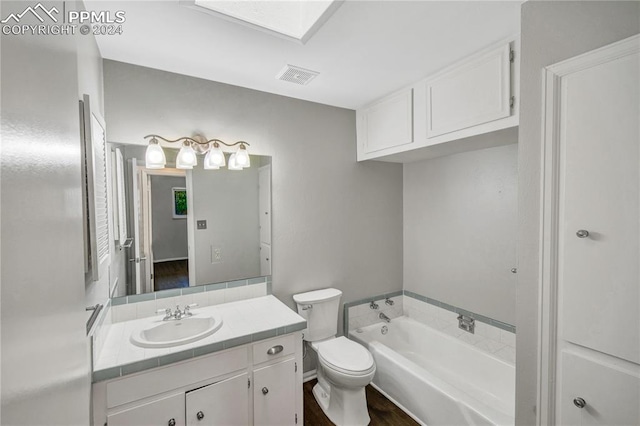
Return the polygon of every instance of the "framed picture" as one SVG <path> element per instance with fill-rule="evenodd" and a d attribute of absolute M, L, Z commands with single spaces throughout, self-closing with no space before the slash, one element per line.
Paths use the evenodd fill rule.
<path fill-rule="evenodd" d="M 172 207 L 173 218 L 178 219 L 187 218 L 187 193 L 185 188 L 174 187 L 172 190 L 172 200 L 173 204 Z"/>

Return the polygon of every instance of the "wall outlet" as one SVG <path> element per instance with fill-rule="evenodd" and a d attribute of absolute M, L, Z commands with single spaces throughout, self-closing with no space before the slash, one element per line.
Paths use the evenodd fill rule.
<path fill-rule="evenodd" d="M 222 258 L 222 249 L 218 247 L 211 247 L 211 255 L 212 263 L 214 263 L 221 262 Z"/>
<path fill-rule="evenodd" d="M 205 220 L 197 220 L 197 228 L 198 230 L 202 230 L 207 229 L 207 221 Z"/>

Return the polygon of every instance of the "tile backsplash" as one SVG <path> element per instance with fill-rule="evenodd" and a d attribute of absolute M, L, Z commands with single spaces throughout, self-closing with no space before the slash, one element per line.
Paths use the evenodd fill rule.
<path fill-rule="evenodd" d="M 381 311 L 391 319 L 404 315 L 459 339 L 514 365 L 515 363 L 515 327 L 509 324 L 422 296 L 406 290 L 364 299 L 344 304 L 344 317 L 345 335 L 350 330 L 381 322 L 378 316 Z M 459 328 L 457 317 L 461 314 L 475 319 L 475 333 L 471 334 Z M 378 305 L 378 311 L 370 308 L 370 301 L 375 301 Z M 387 297 L 395 303 L 391 306 L 384 303 Z"/>
<path fill-rule="evenodd" d="M 230 282 L 161 291 L 136 295 L 114 298 L 109 301 L 92 330 L 93 342 L 93 354 L 94 360 L 101 352 L 112 324 L 157 315 L 157 310 L 169 308 L 175 309 L 176 304 L 182 307 L 196 302 L 200 307 L 209 306 L 246 299 L 265 296 L 271 294 L 271 276 L 255 278 Z"/>

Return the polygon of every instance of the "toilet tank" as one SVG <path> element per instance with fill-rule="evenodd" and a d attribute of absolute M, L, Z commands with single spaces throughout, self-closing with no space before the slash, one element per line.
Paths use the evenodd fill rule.
<path fill-rule="evenodd" d="M 303 339 L 312 342 L 326 339 L 331 337 L 335 337 L 337 333 L 337 326 L 340 298 L 342 294 L 340 290 L 332 288 L 328 288 L 294 295 L 293 298 L 297 305 L 298 313 L 307 320 L 307 330 Z"/>

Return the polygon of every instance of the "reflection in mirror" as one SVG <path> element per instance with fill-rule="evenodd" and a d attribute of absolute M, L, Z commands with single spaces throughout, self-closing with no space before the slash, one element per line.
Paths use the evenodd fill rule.
<path fill-rule="evenodd" d="M 167 168 L 159 170 L 144 169 L 145 146 L 136 145 L 115 145 L 122 151 L 125 159 L 128 227 L 133 243 L 127 251 L 127 282 L 114 296 L 130 295 L 162 290 L 225 282 L 271 275 L 271 157 L 251 155 L 251 167 L 240 170 L 203 170 L 203 156 L 198 156 L 198 165 L 191 170 L 180 170 L 173 168 L 178 150 L 164 148 L 167 159 Z M 183 199 L 186 190 L 186 213 Z"/>

